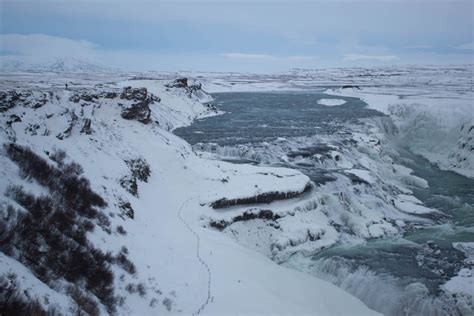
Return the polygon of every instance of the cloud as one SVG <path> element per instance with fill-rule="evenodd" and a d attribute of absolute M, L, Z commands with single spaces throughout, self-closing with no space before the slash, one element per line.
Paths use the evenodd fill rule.
<path fill-rule="evenodd" d="M 400 59 L 395 55 L 374 55 L 354 54 L 345 54 L 343 57 L 343 61 L 378 61 L 382 62 L 393 61 Z"/>
<path fill-rule="evenodd" d="M 281 61 L 310 61 L 319 59 L 319 56 L 294 55 L 288 56 L 279 56 L 267 54 L 258 54 L 238 53 L 225 53 L 219 55 L 228 58 L 248 60 L 252 60 Z"/>
<path fill-rule="evenodd" d="M 454 47 L 458 49 L 469 50 L 474 50 L 474 42 L 469 42 L 471 43 L 465 43 L 461 45 Z"/>
<path fill-rule="evenodd" d="M 223 53 L 225 54 L 220 54 L 221 56 L 229 58 L 238 59 L 251 59 L 268 60 L 272 60 L 277 59 L 277 57 L 272 55 L 266 54 L 256 54 L 238 53 Z"/>
<path fill-rule="evenodd" d="M 403 48 L 410 49 L 429 49 L 433 47 L 432 45 L 408 45 L 410 46 L 406 46 Z"/>

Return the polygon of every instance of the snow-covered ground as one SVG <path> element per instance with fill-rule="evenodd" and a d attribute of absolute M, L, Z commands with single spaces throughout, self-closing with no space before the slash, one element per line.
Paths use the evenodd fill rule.
<path fill-rule="evenodd" d="M 197 157 L 188 144 L 168 131 L 189 124 L 196 118 L 219 114 L 211 107 L 204 105 L 211 98 L 199 89 L 192 91 L 185 87 L 172 87 L 169 80 L 135 80 L 109 75 L 86 76 L 82 75 L 9 74 L 2 77 L 1 90 L 16 90 L 21 96 L 6 93 L 2 101 L 1 127 L 0 136 L 4 145 L 11 142 L 30 148 L 51 165 L 57 166 L 51 154 L 63 150 L 67 155 L 66 160 L 79 163 L 93 190 L 105 199 L 107 206 L 100 210 L 110 221 L 110 231 L 98 227 L 86 236 L 96 248 L 116 254 L 126 247 L 129 258 L 136 267 L 136 273 L 128 273 L 115 264 L 110 264 L 114 275 L 114 291 L 118 298 L 117 313 L 125 315 L 177 314 L 284 314 L 361 315 L 375 314 L 357 299 L 329 283 L 276 264 L 260 253 L 237 244 L 234 240 L 207 226 L 209 215 L 220 211 L 211 208 L 212 201 L 238 201 L 258 197 L 297 196 L 307 190 L 309 179 L 298 171 L 281 168 L 263 168 L 246 165 L 237 165 Z M 18 289 L 27 300 L 37 299 L 44 308 L 54 307 L 68 315 L 77 307 L 65 290 L 68 282 L 60 277 L 47 285 L 36 278 L 19 256 L 14 258 L 1 255 L 1 276 L 16 274 Z M 5 146 L 0 155 L 2 221 L 9 220 L 7 204 L 26 212 L 10 195 L 2 195 L 10 185 L 21 185 L 28 193 L 48 195 L 48 189 L 31 177 L 22 177 L 18 166 L 7 157 Z M 136 193 L 121 182 L 131 177 L 128 162 L 139 158 L 150 166 L 150 177 L 145 181 L 135 178 Z M 142 98 L 143 91 L 132 88 L 147 87 L 147 99 Z M 142 104 L 146 99 L 150 111 Z M 125 91 L 135 94 L 130 99 Z M 100 312 L 105 313 L 105 308 L 101 304 Z M 122 89 L 130 85 L 133 90 Z M 63 89 L 66 82 L 70 88 Z"/>
<path fill-rule="evenodd" d="M 49 154 L 63 149 L 70 160 L 80 164 L 93 189 L 107 201 L 108 206 L 101 210 L 110 220 L 112 229 L 110 233 L 98 227 L 86 236 L 97 248 L 117 254 L 125 247 L 138 272 L 129 275 L 113 263 L 115 295 L 122 298 L 117 307 L 118 314 L 142 315 L 170 313 L 235 314 L 276 314 L 367 315 L 373 313 L 362 302 L 327 282 L 276 264 L 295 254 L 311 255 L 338 243 L 352 243 L 374 238 L 399 235 L 407 226 L 428 224 L 439 214 L 413 196 L 412 187 L 427 187 L 427 181 L 413 175 L 411 170 L 395 163 L 387 143 L 396 142 L 424 156 L 441 167 L 474 177 L 472 65 L 443 67 L 405 67 L 370 69 L 293 70 L 287 73 L 271 75 L 208 73 L 183 73 L 179 75 L 198 77 L 200 82 L 190 80 L 183 86 L 173 80 L 177 74 L 77 73 L 5 73 L 1 75 L 0 91 L 14 90 L 24 93 L 19 99 L 12 94 L 2 100 L 0 137 L 3 144 L 11 142 L 28 147 L 54 165 Z M 301 90 L 324 89 L 328 95 L 357 97 L 389 116 L 352 127 L 350 140 L 355 146 L 341 145 L 344 134 L 323 138 L 278 139 L 259 148 L 213 148 L 213 154 L 204 149 L 198 156 L 189 144 L 171 133 L 174 129 L 191 124 L 193 120 L 220 114 L 210 103 L 213 99 L 205 92 Z M 231 164 L 214 158 L 238 157 L 267 162 L 280 161 L 291 164 L 305 164 L 307 157 L 287 155 L 308 143 L 321 141 L 334 144 L 325 156 L 318 156 L 319 167 L 340 172 L 336 179 L 315 189 L 306 176 L 294 169 Z M 65 290 L 65 279 L 52 284 L 44 284 L 19 262 L 2 254 L 0 261 L 1 274 L 12 273 L 17 275 L 19 288 L 27 290 L 28 297 L 37 297 L 44 306 L 57 306 L 65 312 L 73 310 L 74 303 Z M 49 191 L 31 178 L 22 177 L 19 170 L 2 149 L 0 153 L 1 174 L 0 189 L 2 195 L 12 183 L 38 195 Z M 449 294 L 466 296 L 466 312 L 474 306 L 469 288 L 472 283 L 472 270 L 462 270 L 442 288 Z M 132 173 L 127 162 L 139 158 L 149 163 L 151 174 L 147 182 L 135 179 L 138 192 L 132 194 L 121 182 Z M 122 118 L 140 100 L 122 98 L 121 94 L 127 86 L 137 89 L 143 87 L 156 98 L 133 117 Z M 20 208 L 9 196 L 1 196 L 2 214 L 5 221 L 8 204 Z M 123 204 L 133 208 L 133 219 L 123 215 Z M 335 99 L 322 99 L 321 104 L 336 107 Z M 137 291 L 140 283 L 146 291 Z M 16 105 L 10 108 L 11 98 Z"/>

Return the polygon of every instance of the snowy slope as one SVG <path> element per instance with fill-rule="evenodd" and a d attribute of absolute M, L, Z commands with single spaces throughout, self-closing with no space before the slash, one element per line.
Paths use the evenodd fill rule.
<path fill-rule="evenodd" d="M 125 315 L 143 315 L 173 313 L 234 314 L 252 313 L 273 314 L 368 315 L 373 313 L 358 300 L 329 283 L 277 265 L 258 253 L 238 245 L 234 240 L 207 226 L 209 214 L 219 212 L 211 207 L 212 202 L 223 199 L 237 201 L 265 195 L 272 196 L 278 193 L 298 195 L 307 189 L 309 178 L 294 170 L 236 165 L 197 157 L 187 143 L 168 132 L 206 115 L 217 115 L 216 110 L 201 103 L 211 99 L 200 91 L 166 87 L 169 81 L 124 81 L 120 78 L 103 82 L 83 82 L 79 88 L 62 89 L 63 78 L 58 77 L 47 84 L 34 79 L 25 90 L 24 76 L 18 84 L 10 79 L 10 88 L 22 93 L 19 99 L 13 94 L 7 94 L 2 100 L 2 108 L 0 136 L 3 144 L 12 142 L 29 148 L 52 165 L 57 165 L 50 154 L 62 149 L 67 155 L 66 160 L 78 162 L 83 167 L 83 176 L 90 180 L 91 188 L 106 201 L 108 205 L 98 210 L 110 220 L 110 232 L 98 226 L 86 236 L 94 246 L 114 255 L 126 247 L 129 258 L 136 267 L 136 273 L 127 273 L 122 267 L 112 263 L 114 290 L 118 298 L 117 313 Z M 53 307 L 70 314 L 75 308 L 65 289 L 67 282 L 61 279 L 49 284 L 38 281 L 24 265 L 2 255 L 1 274 L 14 273 L 22 279 L 17 287 L 27 290 L 28 298 L 36 297 L 44 308 Z M 8 186 L 15 184 L 36 195 L 48 193 L 48 189 L 31 177 L 21 178 L 19 168 L 2 150 L 0 155 L 1 173 L 0 191 L 5 192 Z M 138 159 L 149 164 L 150 174 L 147 180 L 137 179 L 128 163 Z M 11 197 L 2 195 L 2 215 L 5 216 L 6 205 L 18 205 Z M 125 86 L 148 87 L 146 97 L 142 97 L 143 90 L 123 90 Z M 131 190 L 122 180 L 135 177 L 136 191 Z M 133 91 L 134 96 L 128 98 L 126 91 Z M 106 313 L 105 307 L 101 305 L 101 313 Z"/>
<path fill-rule="evenodd" d="M 17 56 L 0 56 L 0 72 L 6 73 L 21 72 L 53 72 L 62 73 L 66 72 L 73 73 L 78 73 L 111 72 L 117 70 L 101 64 L 96 61 L 92 61 L 69 57 L 39 59 L 31 59 L 27 57 Z"/>

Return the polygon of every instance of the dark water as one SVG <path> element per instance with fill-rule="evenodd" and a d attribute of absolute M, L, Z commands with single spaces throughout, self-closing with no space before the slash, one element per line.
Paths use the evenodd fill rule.
<path fill-rule="evenodd" d="M 412 188 L 416 196 L 428 206 L 442 211 L 446 216 L 440 224 L 405 232 L 405 236 L 372 240 L 358 245 L 338 245 L 309 258 L 297 255 L 290 258 L 284 265 L 313 274 L 330 281 L 363 300 L 369 307 L 390 315 L 409 315 L 430 314 L 451 315 L 459 313 L 455 301 L 440 295 L 440 286 L 462 268 L 464 254 L 453 247 L 453 242 L 465 242 L 474 241 L 474 181 L 452 172 L 441 170 L 423 158 L 399 148 L 400 162 L 414 170 L 414 174 L 428 181 L 428 189 Z M 255 147 L 264 142 L 271 142 L 280 137 L 288 138 L 321 134 L 341 133 L 349 123 L 354 123 L 359 119 L 383 115 L 378 112 L 364 108 L 365 103 L 356 98 L 333 97 L 317 91 L 313 92 L 249 93 L 230 93 L 216 94 L 214 104 L 226 114 L 197 121 L 188 127 L 178 129 L 174 132 L 192 144 L 201 143 L 213 143 L 229 147 L 244 144 Z M 285 167 L 296 168 L 309 176 L 312 180 L 331 181 L 331 174 L 310 164 L 290 165 L 284 163 Z M 295 152 L 287 152 L 288 158 L 292 155 L 303 157 L 330 150 L 326 144 L 309 144 Z M 346 103 L 339 106 L 318 105 L 317 100 L 322 99 L 344 99 Z M 246 157 L 236 161 L 242 163 L 259 163 L 260 158 Z"/>
<path fill-rule="evenodd" d="M 274 140 L 278 137 L 284 137 L 307 136 L 323 132 L 329 133 L 339 131 L 342 123 L 368 117 L 381 116 L 379 112 L 365 108 L 365 103 L 359 99 L 346 97 L 335 97 L 326 95 L 322 92 L 242 93 L 223 93 L 212 95 L 215 99 L 214 105 L 227 113 L 222 115 L 195 121 L 190 127 L 176 129 L 174 133 L 185 139 L 193 145 L 199 142 L 206 143 L 212 142 L 221 145 L 230 145 L 261 142 Z M 317 99 L 342 99 L 347 102 L 340 106 L 327 106 L 318 104 Z"/>

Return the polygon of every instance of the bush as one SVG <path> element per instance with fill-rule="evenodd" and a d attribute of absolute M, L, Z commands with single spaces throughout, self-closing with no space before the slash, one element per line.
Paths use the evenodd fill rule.
<path fill-rule="evenodd" d="M 121 235 L 126 235 L 127 233 L 123 227 L 123 225 L 122 227 L 121 225 L 116 228 L 117 233 L 119 233 Z"/>
<path fill-rule="evenodd" d="M 28 212 L 15 211 L 12 207 L 8 208 L 7 216 L 0 219 L 0 250 L 25 264 L 42 281 L 51 285 L 56 280 L 63 279 L 71 283 L 84 285 L 84 289 L 94 294 L 112 313 L 115 309 L 116 299 L 114 295 L 114 276 L 111 270 L 111 263 L 116 263 L 130 273 L 136 273 L 135 265 L 122 253 L 117 258 L 94 247 L 87 239 L 87 232 L 94 230 L 94 220 L 105 230 L 110 233 L 110 221 L 104 213 L 97 211 L 96 207 L 103 207 L 107 204 L 98 194 L 91 190 L 89 180 L 78 175 L 82 172 L 82 167 L 76 163 L 64 164 L 65 155 L 60 152 L 52 155 L 60 168 L 53 166 L 30 150 L 15 144 L 5 145 L 8 155 L 19 167 L 23 175 L 30 177 L 49 189 L 50 195 L 35 196 L 27 192 L 20 186 L 10 186 L 5 193 Z M 69 293 L 76 301 L 82 310 L 90 314 L 95 314 L 94 303 L 96 302 L 78 289 L 74 289 Z"/>
<path fill-rule="evenodd" d="M 32 299 L 25 296 L 19 289 L 19 285 L 17 281 L 17 276 L 11 273 L 7 275 L 5 274 L 0 276 L 0 315 L 11 316 L 24 315 L 41 316 L 54 315 L 56 310 L 52 309 L 46 311 L 37 299 Z"/>
<path fill-rule="evenodd" d="M 127 165 L 130 169 L 132 173 L 133 177 L 134 177 L 141 181 L 146 182 L 151 174 L 151 170 L 149 165 L 144 158 L 138 158 L 134 159 L 128 160 L 125 161 Z"/>
<path fill-rule="evenodd" d="M 81 289 L 76 286 L 69 286 L 68 289 L 68 295 L 77 303 L 75 314 L 78 315 L 82 315 L 82 311 L 86 313 L 91 316 L 96 316 L 100 315 L 100 311 L 97 302 L 92 298 L 81 290 Z"/>
<path fill-rule="evenodd" d="M 119 206 L 119 207 L 121 210 L 122 216 L 126 216 L 131 219 L 134 219 L 134 210 L 130 203 L 131 202 L 124 201 L 120 201 Z"/>
<path fill-rule="evenodd" d="M 127 272 L 132 275 L 136 273 L 136 268 L 134 264 L 127 258 L 128 251 L 126 248 L 122 248 L 122 251 L 115 257 L 115 261 L 121 268 Z"/>
<path fill-rule="evenodd" d="M 120 184 L 126 191 L 135 196 L 138 197 L 138 188 L 137 181 L 135 177 L 128 175 L 124 175 L 119 181 Z"/>

